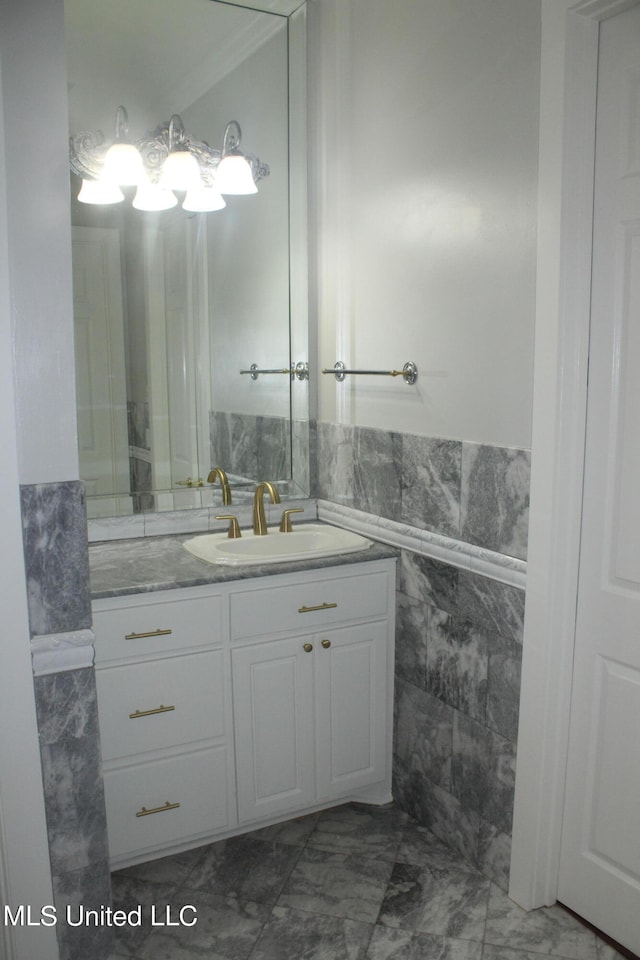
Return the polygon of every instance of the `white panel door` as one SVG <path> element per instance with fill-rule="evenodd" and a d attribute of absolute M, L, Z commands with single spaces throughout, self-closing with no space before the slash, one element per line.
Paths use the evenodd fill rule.
<path fill-rule="evenodd" d="M 303 807 L 315 798 L 315 766 L 313 728 L 314 670 L 313 644 L 306 638 L 296 637 L 291 639 L 253 644 L 232 650 L 232 661 L 238 804 L 240 823 Z"/>
<path fill-rule="evenodd" d="M 316 657 L 316 749 L 318 768 L 318 799 L 337 798 L 384 779 L 386 763 L 387 626 L 386 622 L 352 626 L 318 635 L 315 643 Z"/>
<path fill-rule="evenodd" d="M 640 5 L 601 24 L 598 83 L 593 278 L 584 499 L 570 735 L 558 899 L 636 953 L 640 953 L 640 109 Z"/>
<path fill-rule="evenodd" d="M 130 489 L 126 394 L 125 356 L 119 236 L 114 229 L 74 226 L 73 233 L 74 320 L 80 475 L 89 496 L 99 496 L 106 499 L 91 502 L 88 508 L 91 516 L 104 515 L 109 516 L 131 510 L 130 500 L 123 496 L 120 501 L 111 495 L 128 494 Z"/>

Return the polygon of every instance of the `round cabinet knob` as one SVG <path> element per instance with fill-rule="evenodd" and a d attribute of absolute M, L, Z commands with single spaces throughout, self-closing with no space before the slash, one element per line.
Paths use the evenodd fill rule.
<path fill-rule="evenodd" d="M 322 639 L 321 644 L 324 649 L 328 649 L 331 645 L 331 641 L 328 639 Z"/>
<path fill-rule="evenodd" d="M 313 648 L 313 646 L 311 643 L 307 642 L 308 643 L 304 643 L 303 647 L 304 651 L 308 653 L 312 652 Z"/>

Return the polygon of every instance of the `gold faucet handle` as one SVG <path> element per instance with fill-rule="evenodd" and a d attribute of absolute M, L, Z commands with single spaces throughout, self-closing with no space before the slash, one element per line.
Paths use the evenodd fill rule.
<path fill-rule="evenodd" d="M 283 533 L 287 533 L 292 532 L 291 514 L 296 513 L 304 513 L 304 508 L 291 508 L 283 511 L 282 517 L 280 522 L 279 531 Z"/>
<path fill-rule="evenodd" d="M 235 515 L 216 515 L 215 520 L 229 520 L 228 539 L 236 539 L 242 536 L 238 520 Z"/>

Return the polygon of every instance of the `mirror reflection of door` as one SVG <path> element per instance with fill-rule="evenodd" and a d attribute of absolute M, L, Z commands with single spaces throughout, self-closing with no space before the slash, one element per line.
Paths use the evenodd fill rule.
<path fill-rule="evenodd" d="M 200 369 L 201 364 L 207 367 L 209 354 L 209 306 L 207 292 L 207 231 L 201 219 L 189 218 L 176 214 L 144 225 L 146 304 L 146 341 L 148 345 L 149 417 L 151 464 L 151 490 L 173 490 L 166 507 L 198 506 L 201 502 L 198 483 L 201 479 L 202 464 L 207 464 L 209 455 L 209 434 L 208 411 L 211 405 L 210 380 Z M 158 506 L 162 508 L 162 494 L 158 494 Z"/>
<path fill-rule="evenodd" d="M 91 516 L 112 516 L 132 511 L 130 499 L 118 495 L 127 494 L 130 486 L 124 333 L 119 234 L 116 229 L 74 226 L 73 231 L 75 351 L 76 355 L 76 382 L 80 476 L 85 484 Z"/>

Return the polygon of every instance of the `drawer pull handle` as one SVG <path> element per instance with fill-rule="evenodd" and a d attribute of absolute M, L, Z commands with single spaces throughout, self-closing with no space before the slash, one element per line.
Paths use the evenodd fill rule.
<path fill-rule="evenodd" d="M 172 629 L 157 629 L 152 631 L 137 633 L 135 632 L 125 635 L 125 639 L 129 640 L 132 639 L 137 639 L 149 637 L 169 635 L 172 633 Z"/>
<path fill-rule="evenodd" d="M 313 645 L 311 643 L 307 642 L 303 644 L 303 650 L 308 653 L 311 653 L 313 649 Z"/>
<path fill-rule="evenodd" d="M 165 804 L 155 808 L 148 809 L 143 806 L 140 811 L 136 812 L 136 817 L 138 818 L 151 815 L 162 812 L 179 808 L 180 806 L 180 802 L 170 803 L 168 800 Z"/>
<path fill-rule="evenodd" d="M 325 649 L 327 649 L 331 647 L 331 641 L 328 639 L 323 639 L 321 642 L 321 646 Z"/>
<path fill-rule="evenodd" d="M 137 710 L 133 713 L 128 714 L 130 719 L 135 719 L 148 716 L 155 715 L 176 710 L 174 705 L 167 706 L 161 705 L 159 707 L 143 711 Z"/>
<path fill-rule="evenodd" d="M 337 608 L 338 604 L 334 602 L 330 603 L 325 602 L 318 605 L 308 606 L 304 605 L 297 611 L 300 613 L 306 613 L 316 611 L 329 609 L 333 608 Z"/>

